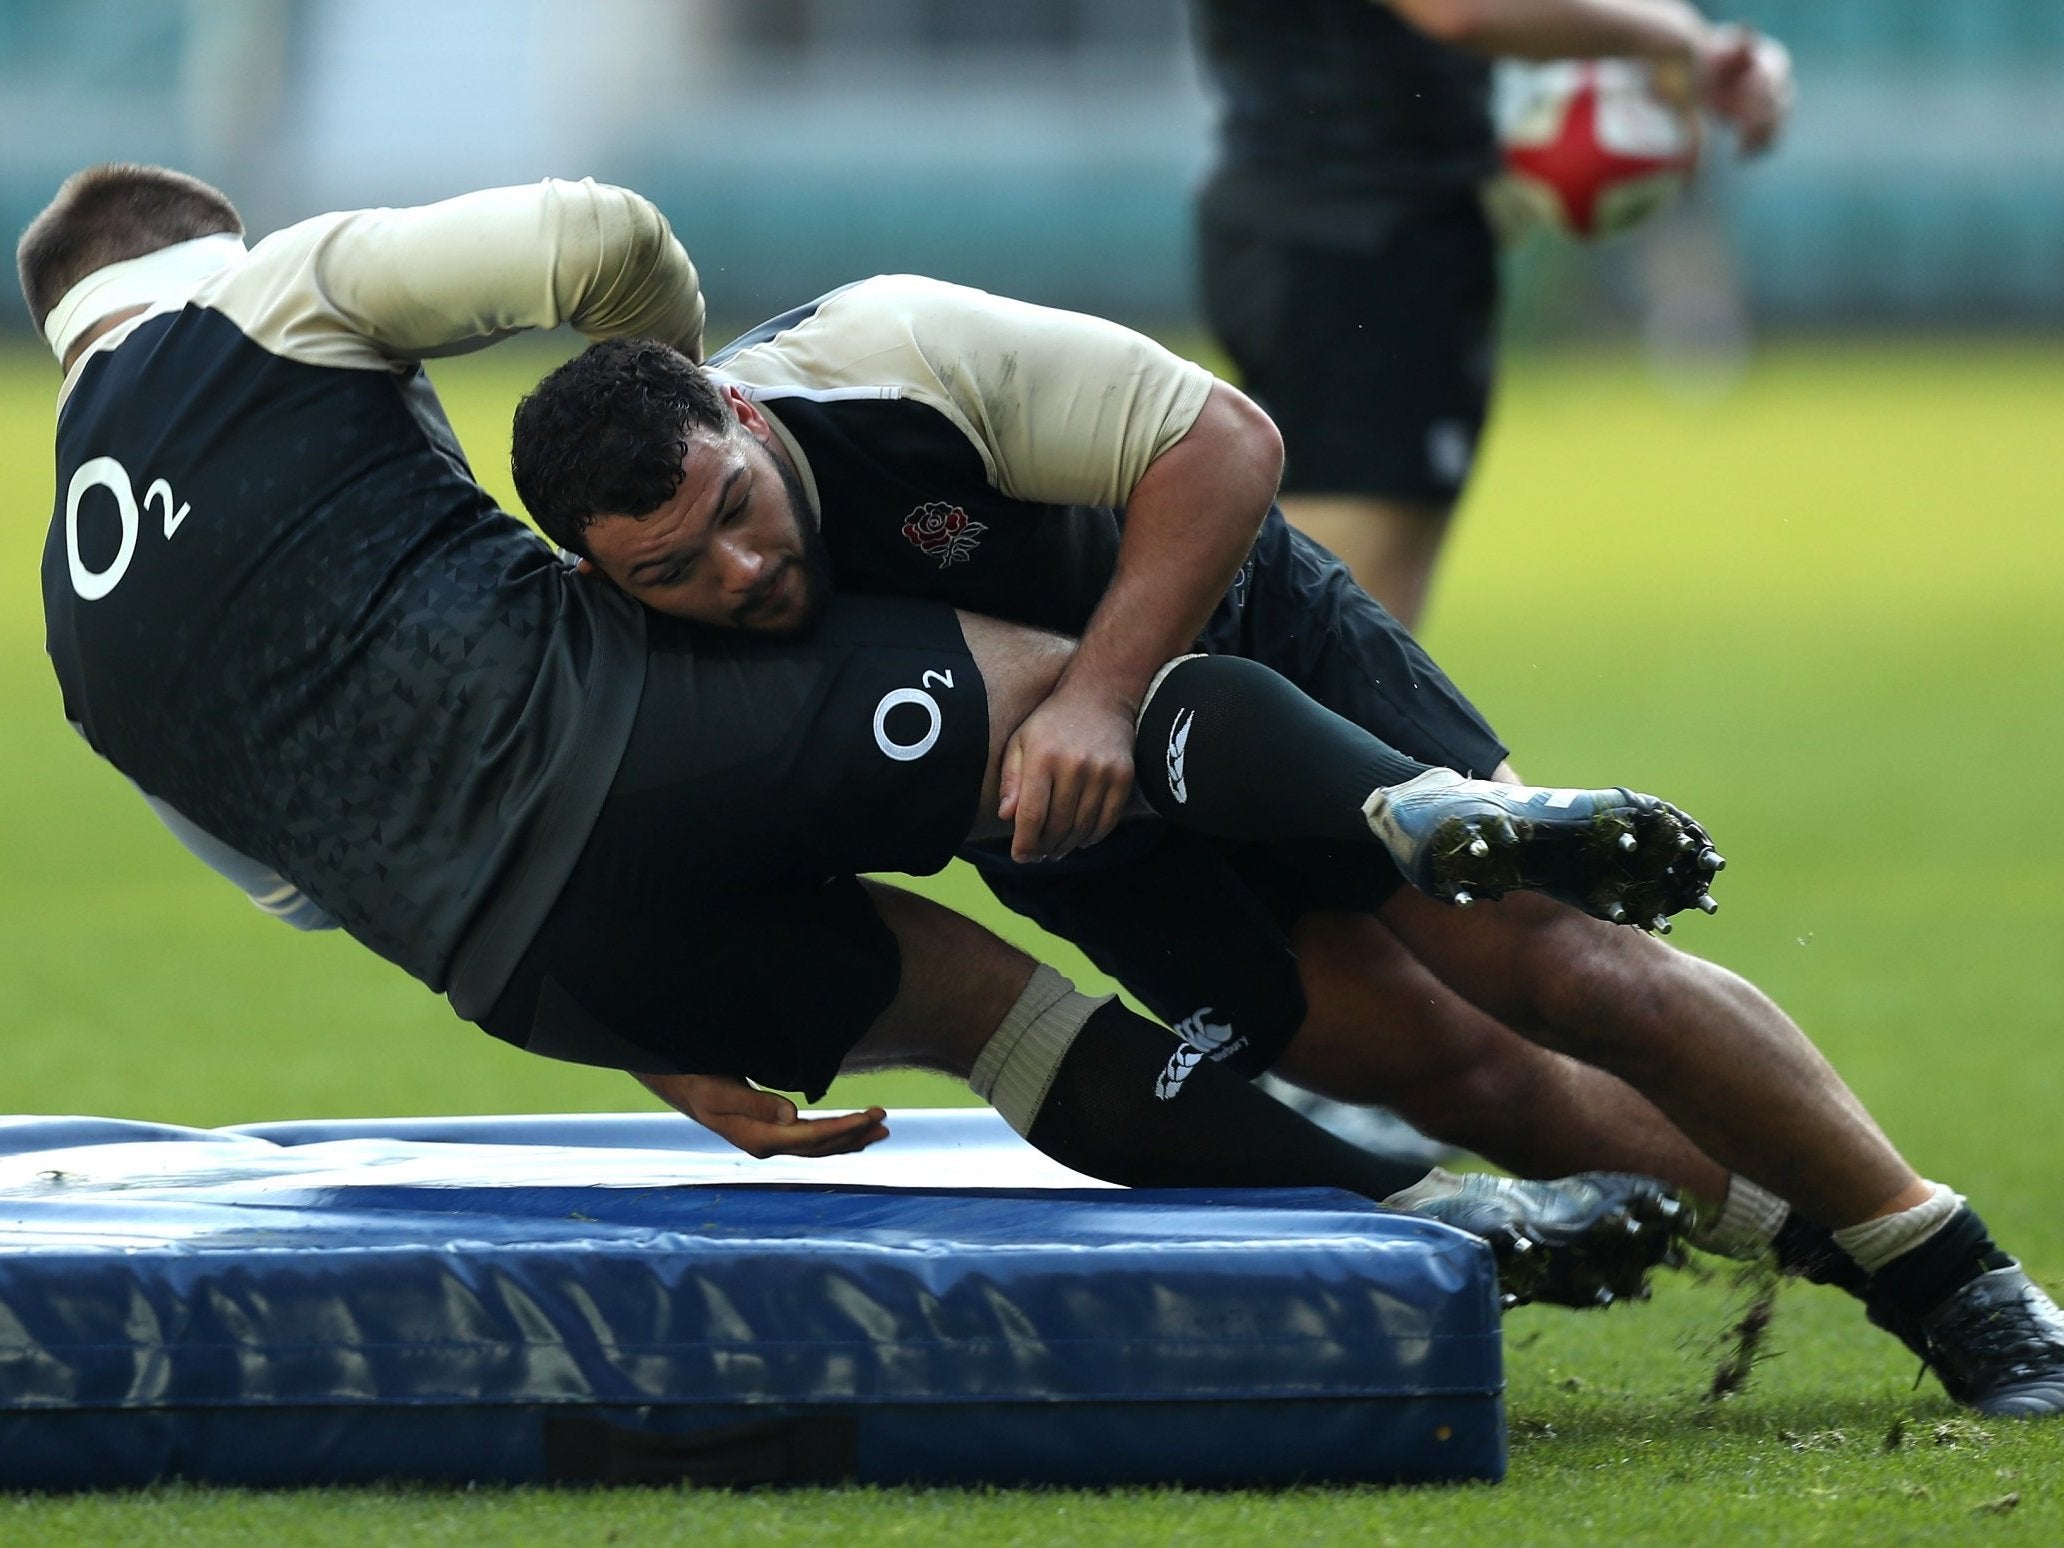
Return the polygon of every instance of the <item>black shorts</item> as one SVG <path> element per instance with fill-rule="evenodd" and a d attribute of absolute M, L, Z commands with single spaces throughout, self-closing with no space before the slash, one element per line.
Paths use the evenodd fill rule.
<path fill-rule="evenodd" d="M 1243 386 L 1277 421 L 1287 446 L 1283 493 L 1355 495 L 1449 505 L 1461 495 L 1486 418 L 1495 368 L 1496 243 L 1473 191 L 1396 198 L 1393 219 L 1372 223 L 1366 246 L 1290 242 L 1235 214 L 1206 211 L 1199 236 L 1204 314 L 1241 374 Z"/>
<path fill-rule="evenodd" d="M 808 640 L 776 643 L 649 619 L 646 681 L 636 722 L 611 790 L 576 868 L 508 986 L 481 1025 L 498 1037 L 547 1056 L 639 1072 L 730 1074 L 817 1098 L 898 988 L 900 954 L 853 873 L 876 870 L 923 874 L 943 867 L 974 821 L 988 749 L 987 694 L 951 608 L 932 602 L 837 596 Z"/>
<path fill-rule="evenodd" d="M 1124 826 L 1102 844 L 1062 861 L 1020 866 L 986 845 L 969 854 L 999 901 L 1076 945 L 1158 1016 L 1240 1073 L 1254 1075 L 1274 1062 L 1302 1023 L 1306 1009 L 1290 935 L 1297 918 L 1311 911 L 1374 912 L 1405 882 L 1381 846 L 1306 841 L 1253 844 L 1214 839 L 1153 821 Z M 1483 718 L 1397 621 L 1355 585 L 1343 564 L 1271 513 L 1238 583 L 1200 638 L 1202 648 L 1269 664 L 1323 704 L 1421 761 L 1487 777 L 1507 751 Z"/>

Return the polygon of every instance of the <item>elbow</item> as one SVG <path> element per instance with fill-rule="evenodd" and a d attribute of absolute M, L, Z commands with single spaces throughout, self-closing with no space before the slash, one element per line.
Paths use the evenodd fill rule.
<path fill-rule="evenodd" d="M 1265 414 L 1261 414 L 1262 423 L 1265 428 L 1265 463 L 1271 501 L 1280 485 L 1285 463 L 1285 447 L 1282 435 L 1274 421 Z"/>
<path fill-rule="evenodd" d="M 1271 417 L 1243 393 L 1221 384 L 1226 400 L 1226 407 L 1241 446 L 1243 464 L 1252 469 L 1266 488 L 1267 498 L 1272 500 L 1281 480 L 1285 454 L 1281 432 Z"/>
<path fill-rule="evenodd" d="M 622 271 L 643 279 L 656 273 L 670 258 L 673 245 L 671 228 L 656 205 L 631 190 L 611 187 L 608 192 L 616 197 L 617 206 L 602 219 L 605 230 L 614 225 L 614 240 L 620 246 Z"/>

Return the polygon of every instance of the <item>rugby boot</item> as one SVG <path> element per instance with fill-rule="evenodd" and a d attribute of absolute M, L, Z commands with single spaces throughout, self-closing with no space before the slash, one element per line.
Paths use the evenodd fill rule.
<path fill-rule="evenodd" d="M 1522 1180 L 1484 1174 L 1455 1175 L 1437 1170 L 1430 1178 L 1391 1198 L 1391 1204 L 1483 1238 L 1494 1249 L 1503 1309 L 1536 1302 L 1589 1310 L 1648 1297 L 1648 1273 L 1658 1266 L 1677 1266 L 1685 1261 L 1684 1238 L 1692 1223 L 1691 1213 L 1669 1186 L 1644 1176 L 1590 1172 L 1553 1180 Z"/>
<path fill-rule="evenodd" d="M 2032 1418 L 2064 1415 L 2064 1312 L 2017 1264 L 2009 1263 L 1972 1278 L 1933 1309 L 1916 1317 L 1906 1317 L 1877 1306 L 1869 1307 L 1870 1320 L 1901 1338 L 1933 1371 L 1951 1397 L 1984 1415 L 2006 1418 Z"/>
<path fill-rule="evenodd" d="M 1465 778 L 1452 769 L 1433 768 L 1405 783 L 1377 790 L 1364 806 L 1364 816 L 1408 880 L 1425 893 L 1460 907 L 1517 890 L 1540 891 L 1598 918 L 1667 934 L 1670 916 L 1689 907 L 1716 912 L 1707 884 L 1725 863 L 1699 825 L 1668 802 L 1621 788 L 1596 790 L 1538 788 Z"/>

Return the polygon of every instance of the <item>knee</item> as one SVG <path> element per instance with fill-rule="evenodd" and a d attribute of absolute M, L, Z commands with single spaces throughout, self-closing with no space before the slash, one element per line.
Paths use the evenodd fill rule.
<path fill-rule="evenodd" d="M 1036 966 L 1032 958 L 973 921 L 923 897 L 870 880 L 863 883 L 882 918 L 896 938 L 900 975 L 895 997 L 848 1056 L 843 1072 L 904 1066 L 921 1068 L 965 1079 L 996 1028 L 1021 995 Z"/>

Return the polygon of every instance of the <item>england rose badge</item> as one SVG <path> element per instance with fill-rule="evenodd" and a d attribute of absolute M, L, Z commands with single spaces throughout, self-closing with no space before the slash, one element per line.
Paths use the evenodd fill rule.
<path fill-rule="evenodd" d="M 941 568 L 968 560 L 986 528 L 985 524 L 972 520 L 962 508 L 941 502 L 929 502 L 913 510 L 901 526 L 904 537 L 923 553 L 937 558 Z"/>

